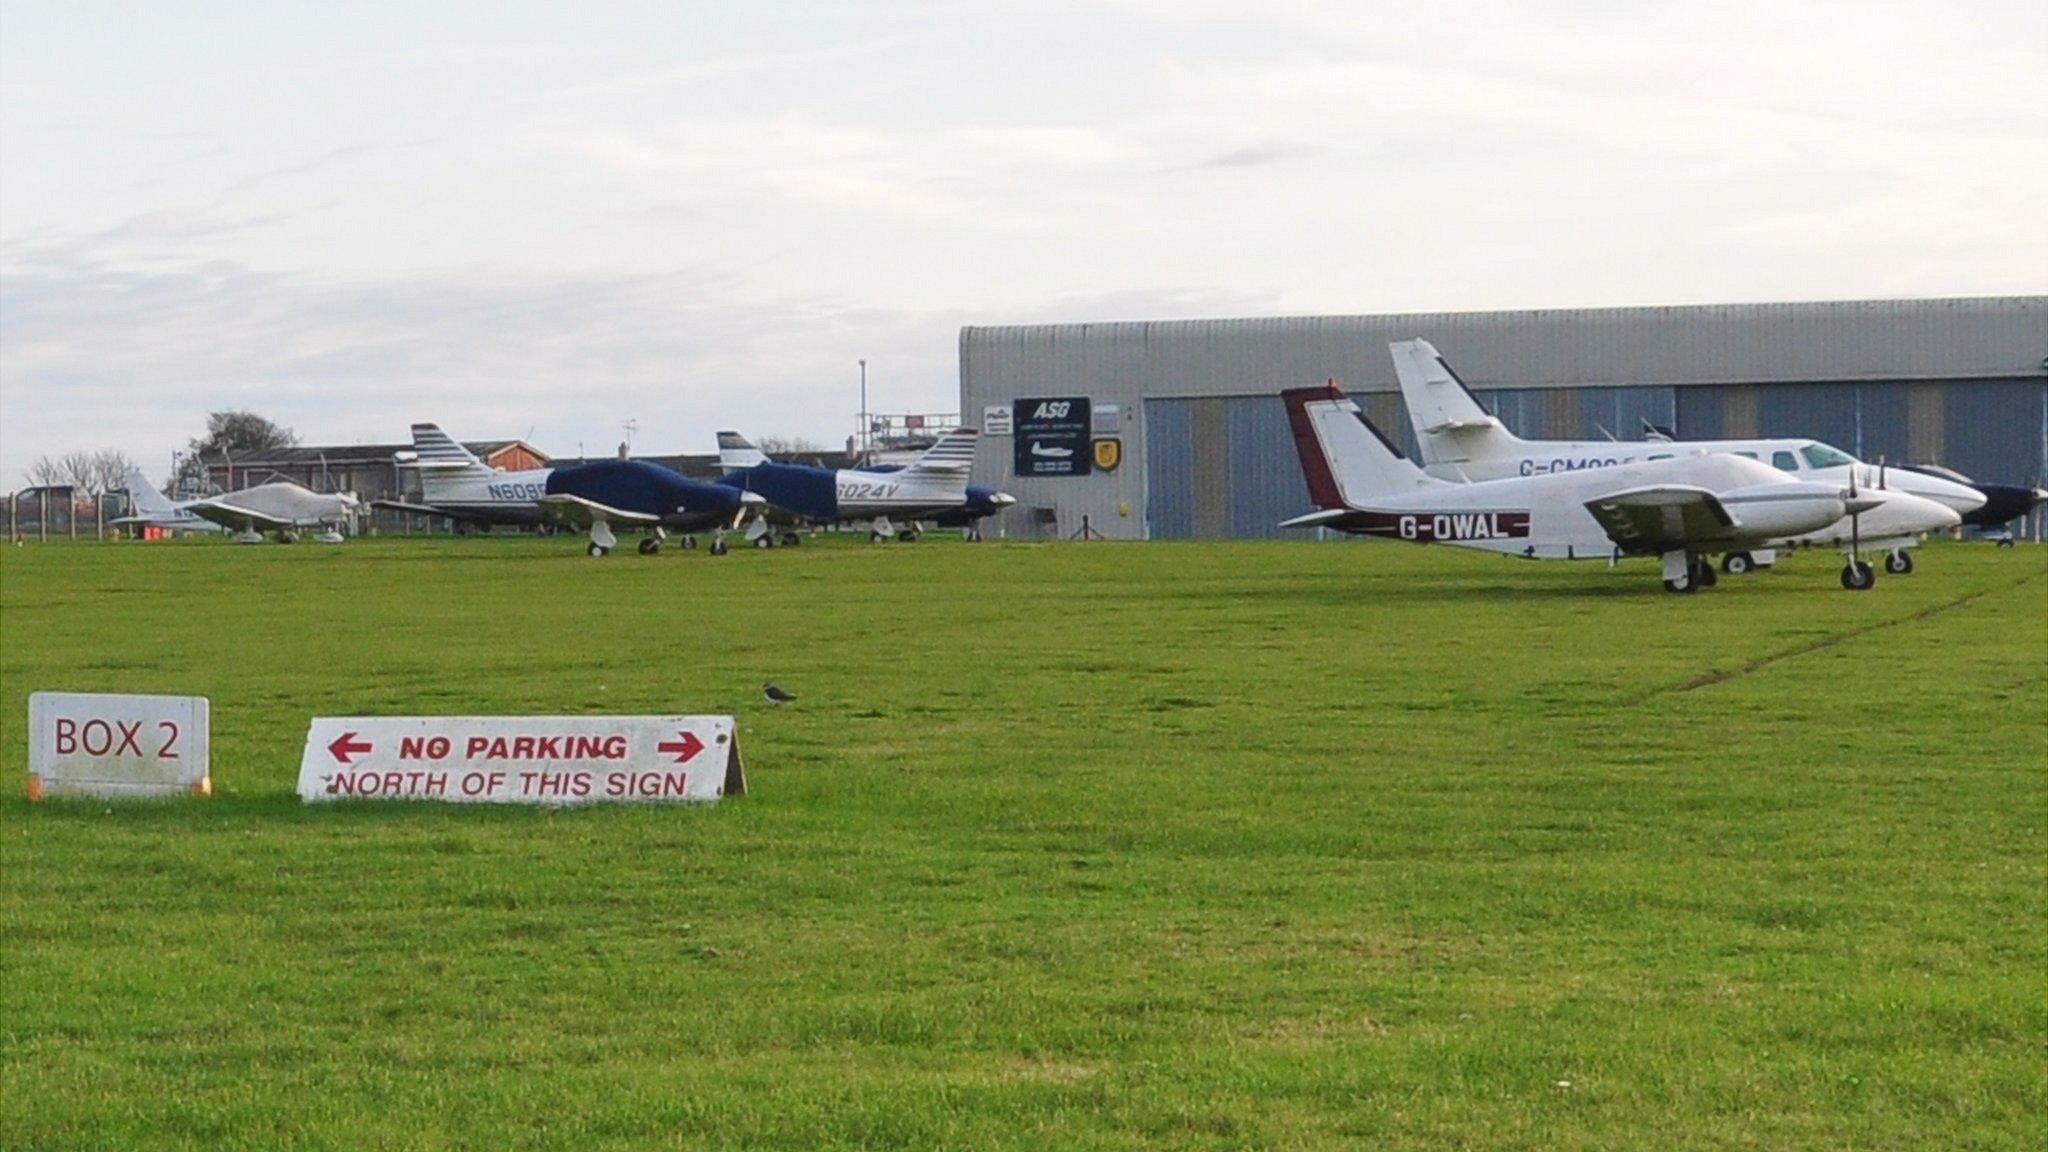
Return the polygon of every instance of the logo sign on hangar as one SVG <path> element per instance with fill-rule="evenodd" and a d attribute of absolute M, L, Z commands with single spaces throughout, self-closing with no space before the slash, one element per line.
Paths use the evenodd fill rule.
<path fill-rule="evenodd" d="M 1091 473 L 1091 400 L 1086 396 L 1021 398 L 1013 402 L 1013 428 L 1014 474 L 1021 477 L 1046 476 L 1085 476 Z"/>

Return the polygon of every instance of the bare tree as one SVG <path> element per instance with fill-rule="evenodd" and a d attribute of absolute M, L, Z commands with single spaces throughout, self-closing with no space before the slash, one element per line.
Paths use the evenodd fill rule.
<path fill-rule="evenodd" d="M 93 492 L 104 493 L 123 488 L 127 485 L 127 475 L 135 466 L 134 461 L 119 449 L 101 449 L 93 454 L 94 474 Z"/>
<path fill-rule="evenodd" d="M 65 453 L 57 462 L 63 481 L 81 493 L 97 494 L 94 484 L 96 477 L 96 462 L 94 452 L 81 450 Z"/>
<path fill-rule="evenodd" d="M 763 436 L 757 445 L 764 454 L 775 457 L 818 455 L 825 453 L 827 449 L 806 437 Z"/>
<path fill-rule="evenodd" d="M 28 468 L 26 474 L 32 485 L 38 487 L 61 486 L 64 482 L 64 469 L 59 463 L 46 455 L 38 457 Z"/>

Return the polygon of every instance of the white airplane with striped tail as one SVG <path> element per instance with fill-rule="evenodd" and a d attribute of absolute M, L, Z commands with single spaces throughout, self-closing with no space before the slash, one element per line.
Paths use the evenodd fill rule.
<path fill-rule="evenodd" d="M 1659 556 L 1667 591 L 1689 593 L 1717 583 L 1710 553 L 1760 548 L 1849 519 L 1852 526 L 1877 513 L 1929 531 L 1959 523 L 1955 511 L 1910 494 L 1799 480 L 1761 462 L 1735 455 L 1702 453 L 1605 468 L 1461 483 L 1431 477 L 1401 456 L 1332 380 L 1324 387 L 1283 391 L 1305 481 L 1320 510 L 1285 521 L 1282 527 L 1324 527 L 1355 534 L 1464 547 L 1536 559 L 1618 559 L 1625 556 Z M 1858 555 L 1860 541 L 1853 541 L 1841 584 L 1856 591 L 1874 586 L 1876 570 Z"/>
<path fill-rule="evenodd" d="M 419 471 L 422 502 L 381 499 L 373 502 L 376 507 L 445 517 L 473 524 L 535 525 L 545 520 L 540 503 L 553 468 L 507 471 L 492 468 L 436 425 L 424 422 L 411 425 L 415 458 L 408 463 Z"/>

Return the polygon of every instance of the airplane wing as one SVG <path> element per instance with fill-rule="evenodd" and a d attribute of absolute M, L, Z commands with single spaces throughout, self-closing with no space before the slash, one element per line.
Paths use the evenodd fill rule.
<path fill-rule="evenodd" d="M 543 495 L 537 502 L 545 513 L 560 521 L 587 529 L 594 521 L 601 520 L 612 523 L 650 525 L 660 523 L 660 517 L 643 513 L 622 510 L 574 495 L 565 493 Z"/>
<path fill-rule="evenodd" d="M 375 499 L 370 502 L 373 507 L 389 510 L 442 517 L 450 519 L 467 521 L 472 520 L 480 522 L 488 521 L 490 517 L 464 510 L 390 499 Z"/>
<path fill-rule="evenodd" d="M 1586 502 L 1585 506 L 1616 546 L 1626 552 L 1642 553 L 1671 551 L 1725 538 L 1735 523 L 1718 498 L 1707 489 L 1690 486 L 1654 486 L 1614 492 Z"/>
<path fill-rule="evenodd" d="M 224 527 L 238 529 L 246 526 L 258 531 L 290 529 L 296 526 L 294 522 L 237 505 L 225 497 L 216 497 L 195 502 L 185 507 L 195 515 Z"/>

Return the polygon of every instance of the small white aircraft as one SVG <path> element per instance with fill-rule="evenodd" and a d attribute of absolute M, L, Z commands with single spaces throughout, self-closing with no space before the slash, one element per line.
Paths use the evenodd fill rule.
<path fill-rule="evenodd" d="M 185 503 L 177 507 L 236 533 L 234 540 L 239 543 L 261 543 L 264 532 L 273 532 L 280 543 L 295 543 L 300 529 L 323 529 L 311 538 L 324 543 L 339 543 L 344 539 L 339 529 L 360 507 L 357 497 L 349 493 L 322 494 L 290 481 L 277 481 Z"/>
<path fill-rule="evenodd" d="M 1707 553 L 1750 550 L 1824 530 L 1847 516 L 1851 527 L 1850 558 L 1841 575 L 1843 587 L 1860 591 L 1874 586 L 1875 570 L 1860 558 L 1857 524 L 1872 511 L 1892 505 L 1898 516 L 1934 529 L 1960 523 L 1956 512 L 1902 492 L 1886 493 L 1796 479 L 1762 462 L 1731 454 L 1700 453 L 1602 468 L 1460 483 L 1432 477 L 1402 457 L 1332 380 L 1327 386 L 1283 391 L 1308 490 L 1321 510 L 1283 522 L 1283 527 L 1325 527 L 1356 534 L 1458 546 L 1530 558 L 1588 559 L 1654 555 L 1661 558 L 1665 589 L 1685 594 L 1717 582 Z"/>
<path fill-rule="evenodd" d="M 1526 441 L 1515 436 L 1481 406 L 1433 345 L 1421 339 L 1392 342 L 1389 346 L 1426 472 L 1442 479 L 1473 481 L 1562 473 L 1657 461 L 1697 452 L 1727 453 L 1760 461 L 1797 478 L 1879 491 L 1900 491 L 1940 503 L 1962 516 L 1984 506 L 1985 496 L 1975 488 L 1936 476 L 1870 466 L 1825 443 L 1800 437 L 1678 442 L 1665 437 L 1639 441 Z M 1919 534 L 1891 531 L 1897 522 L 1918 518 L 1893 514 L 1865 516 L 1860 530 L 1865 548 L 1886 551 L 1886 571 L 1902 575 L 1914 567 L 1907 549 L 1919 543 Z M 1819 531 L 1787 539 L 1788 546 L 1840 546 L 1856 533 L 1846 520 Z M 1770 550 L 1737 550 L 1723 556 L 1722 570 L 1737 575 L 1775 559 Z"/>
<path fill-rule="evenodd" d="M 139 468 L 131 468 L 125 475 L 124 484 L 135 510 L 134 514 L 117 518 L 110 522 L 117 525 L 130 524 L 164 528 L 176 531 L 190 531 L 216 533 L 224 531 L 221 525 L 195 515 L 188 508 L 166 498 L 146 477 Z"/>

